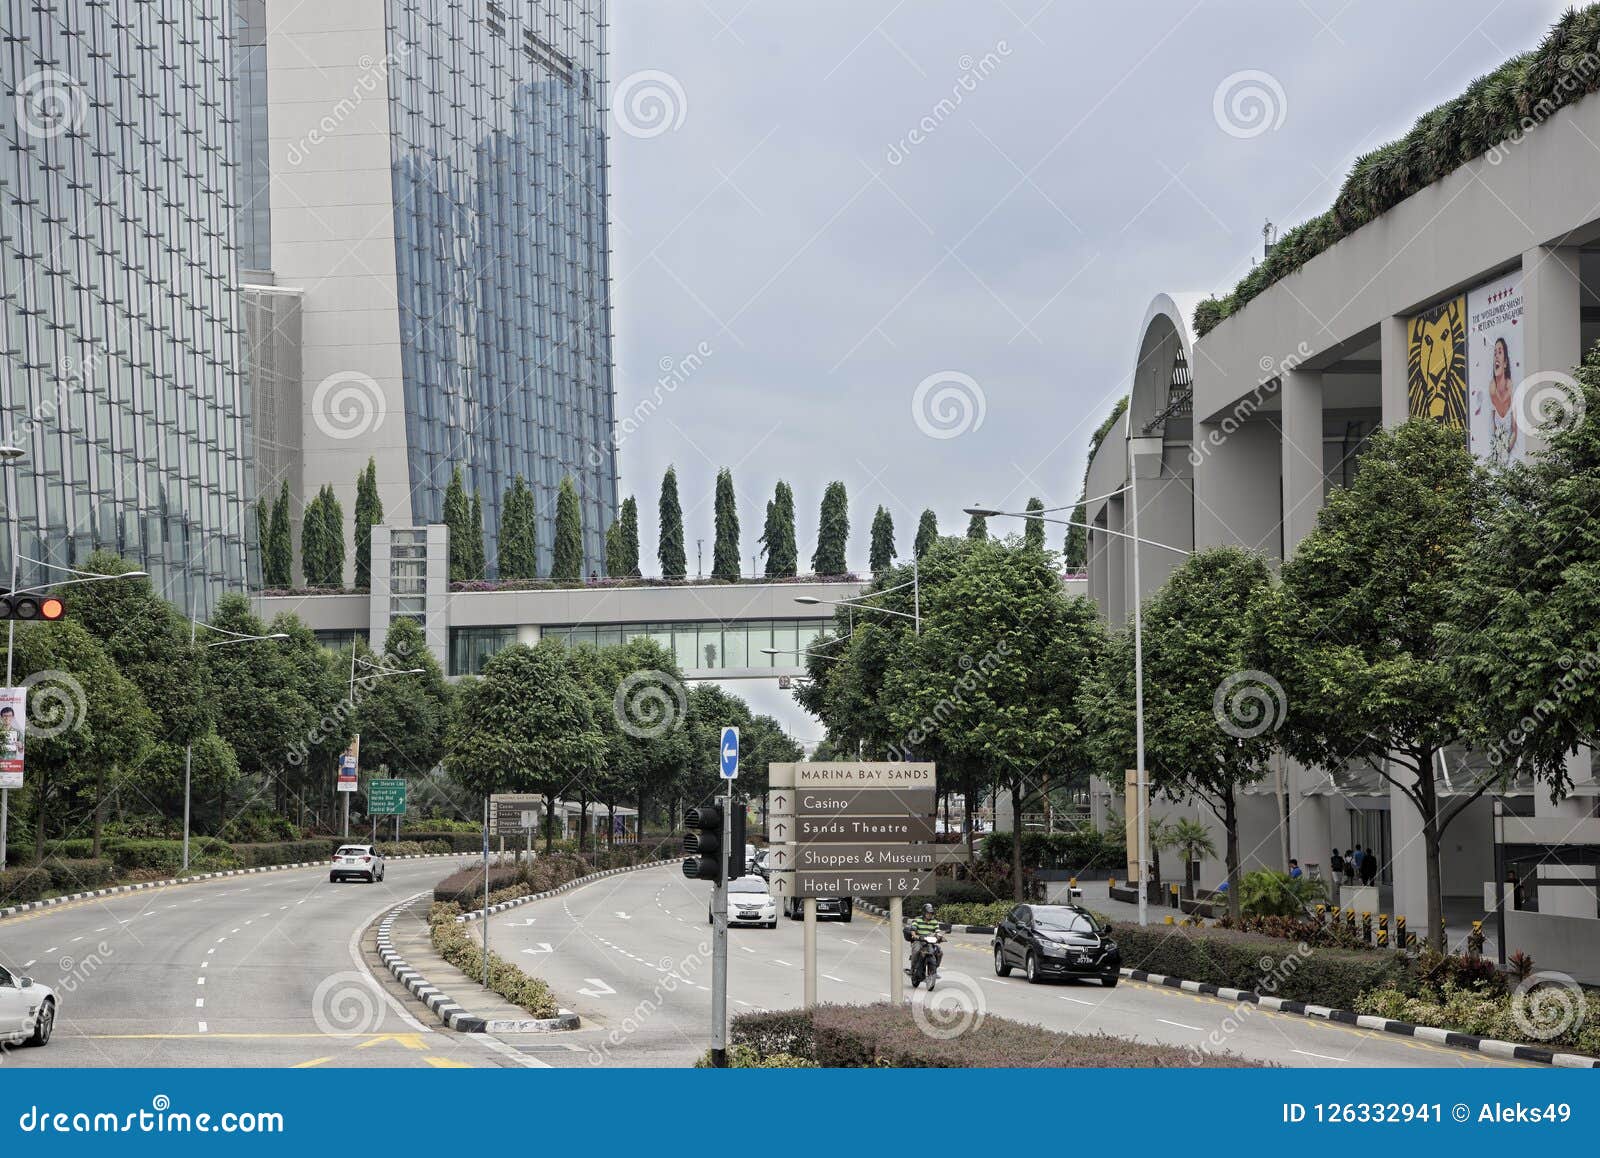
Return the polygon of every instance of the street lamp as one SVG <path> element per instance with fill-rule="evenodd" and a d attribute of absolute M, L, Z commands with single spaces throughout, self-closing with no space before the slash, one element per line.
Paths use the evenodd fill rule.
<path fill-rule="evenodd" d="M 1139 868 L 1138 912 L 1140 926 L 1148 925 L 1147 902 L 1147 870 L 1150 860 L 1147 802 L 1147 771 L 1145 758 L 1142 638 L 1142 600 L 1140 574 L 1140 546 L 1153 546 L 1186 556 L 1192 554 L 1189 550 L 1140 537 L 1138 533 L 1138 510 L 1136 476 L 1131 459 L 1130 443 L 1129 485 L 1087 502 L 1129 493 L 1132 506 L 1132 534 L 1092 526 L 1076 519 L 1047 518 L 1044 511 L 1011 512 L 985 508 L 967 508 L 964 513 L 986 517 L 1016 517 L 1069 526 L 1125 538 L 1133 542 L 1133 592 L 1136 718 L 1136 794 L 1140 817 L 1136 837 Z"/>
<path fill-rule="evenodd" d="M 810 606 L 823 605 L 844 607 L 912 619 L 915 625 L 915 632 L 920 635 L 920 584 L 917 558 L 913 557 L 912 563 L 913 577 L 909 582 L 903 583 L 852 599 L 830 600 L 812 596 L 794 596 L 794 602 Z M 860 602 L 861 599 L 871 598 L 907 588 L 913 589 L 914 611 L 910 613 Z"/>
<path fill-rule="evenodd" d="M 235 632 L 209 624 L 201 624 L 191 615 L 190 647 L 192 652 L 196 644 L 196 629 L 201 626 L 229 637 L 203 645 L 206 649 L 242 643 L 285 640 L 289 638 L 288 633 L 278 632 L 261 635 L 251 635 Z M 191 795 L 192 769 L 192 738 L 186 745 L 185 759 L 182 869 L 186 872 L 190 865 Z"/>
<path fill-rule="evenodd" d="M 371 674 L 364 674 L 359 678 L 373 681 L 391 676 L 418 674 L 423 674 L 427 669 L 420 667 L 405 669 L 391 669 L 364 659 L 359 659 L 361 666 L 372 669 Z M 348 700 L 352 714 L 355 708 L 355 685 L 358 677 L 356 671 L 358 660 L 358 640 L 353 640 L 351 647 L 352 653 Z M 342 828 L 342 839 L 349 839 L 349 817 L 351 792 L 344 792 Z"/>

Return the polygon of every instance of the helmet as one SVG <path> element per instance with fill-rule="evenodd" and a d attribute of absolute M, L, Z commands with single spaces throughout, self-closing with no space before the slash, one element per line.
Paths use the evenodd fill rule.
<path fill-rule="evenodd" d="M 934 906 L 930 903 L 925 903 L 922 910 L 925 915 L 932 915 L 934 911 Z"/>

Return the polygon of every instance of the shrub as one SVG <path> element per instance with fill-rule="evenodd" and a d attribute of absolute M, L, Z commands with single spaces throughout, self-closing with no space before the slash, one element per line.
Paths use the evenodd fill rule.
<path fill-rule="evenodd" d="M 299 840 L 302 835 L 297 827 L 284 816 L 276 813 L 262 812 L 254 812 L 228 821 L 217 835 L 231 843 L 264 843 Z"/>
<path fill-rule="evenodd" d="M 444 959 L 471 978 L 480 978 L 483 973 L 483 949 L 473 939 L 470 931 L 455 919 L 461 910 L 457 905 L 437 902 L 430 909 L 429 920 L 432 944 Z M 546 982 L 525 973 L 515 965 L 501 958 L 491 950 L 489 954 L 489 984 L 493 991 L 538 1018 L 549 1018 L 557 1015 L 559 1008 Z"/>
<path fill-rule="evenodd" d="M 999 924 L 1016 904 L 1012 901 L 995 901 L 982 904 L 962 903 L 936 905 L 935 918 L 944 923 L 955 924 L 992 926 Z"/>
<path fill-rule="evenodd" d="M 1282 871 L 1266 869 L 1253 871 L 1244 875 L 1240 883 L 1240 906 L 1243 913 L 1255 916 L 1294 916 L 1308 912 L 1311 905 L 1327 900 L 1326 888 L 1322 882 L 1306 877 L 1294 878 Z"/>
<path fill-rule="evenodd" d="M 120 874 L 148 870 L 171 876 L 181 871 L 183 860 L 183 842 L 179 840 L 132 839 L 118 838 L 102 841 L 103 854 L 113 861 Z M 240 867 L 240 858 L 231 846 L 213 837 L 192 837 L 190 844 L 190 869 L 206 871 Z"/>
<path fill-rule="evenodd" d="M 728 1068 L 818 1068 L 818 1063 L 792 1054 L 780 1053 L 762 1056 L 752 1047 L 744 1045 L 733 1045 L 727 1052 Z M 694 1068 L 711 1068 L 711 1055 L 709 1050 L 694 1063 Z"/>
<path fill-rule="evenodd" d="M 52 889 L 52 877 L 47 867 L 30 865 L 0 871 L 0 907 L 40 900 Z"/>
<path fill-rule="evenodd" d="M 1513 1010 L 1513 1000 L 1507 993 L 1462 988 L 1449 981 L 1438 987 L 1413 996 L 1394 986 L 1380 987 L 1360 996 L 1354 1008 L 1359 1012 L 1411 1023 L 1514 1042 L 1529 1040 L 1526 1016 L 1520 1022 Z M 1600 1056 L 1600 1014 L 1583 1015 L 1581 1010 L 1560 1032 L 1538 1040 L 1539 1045 Z M 1596 1006 L 1591 996 L 1589 1006 Z"/>
<path fill-rule="evenodd" d="M 113 883 L 117 878 L 117 868 L 109 859 L 86 859 L 54 860 L 43 866 L 48 871 L 53 891 L 60 893 L 70 893 L 100 888 Z"/>
<path fill-rule="evenodd" d="M 337 848 L 345 842 L 335 838 L 324 837 L 299 840 L 264 843 L 244 843 L 233 845 L 233 851 L 242 867 L 255 867 L 329 860 Z"/>
<path fill-rule="evenodd" d="M 402 842 L 437 843 L 445 845 L 440 851 L 459 853 L 481 853 L 482 845 L 481 827 L 473 826 L 469 829 L 452 829 L 438 828 L 431 826 L 426 829 L 418 828 L 414 830 L 402 828 Z"/>
<path fill-rule="evenodd" d="M 865 1006 L 819 1006 L 812 1009 L 743 1014 L 734 1018 L 730 1028 L 730 1045 L 750 1049 L 760 1064 L 793 1064 L 789 1059 L 829 1068 L 1020 1068 L 1099 1067 L 1160 1068 L 1193 1065 L 1192 1051 L 1170 1046 L 1144 1044 L 1105 1035 L 1067 1034 L 990 1015 L 965 1032 L 950 1038 L 932 1038 L 918 1023 L 911 1009 L 883 1003 Z M 1206 1055 L 1205 1064 L 1210 1067 L 1255 1067 L 1260 1064 L 1230 1054 Z"/>
<path fill-rule="evenodd" d="M 1405 974 L 1404 957 L 1398 953 L 1295 945 L 1273 938 L 1228 929 L 1116 924 L 1111 935 L 1121 949 L 1125 967 L 1289 999 L 1350 1009 L 1363 991 L 1401 982 Z"/>

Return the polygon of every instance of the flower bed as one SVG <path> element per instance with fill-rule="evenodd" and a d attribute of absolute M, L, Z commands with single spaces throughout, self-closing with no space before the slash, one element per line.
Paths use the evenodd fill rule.
<path fill-rule="evenodd" d="M 457 904 L 436 902 L 431 906 L 429 914 L 430 937 L 434 948 L 445 960 L 471 978 L 480 978 L 483 974 L 483 950 L 466 927 L 455 920 L 462 910 Z M 559 1012 L 558 1005 L 546 982 L 528 974 L 490 950 L 489 957 L 489 988 L 536 1018 L 554 1018 Z"/>

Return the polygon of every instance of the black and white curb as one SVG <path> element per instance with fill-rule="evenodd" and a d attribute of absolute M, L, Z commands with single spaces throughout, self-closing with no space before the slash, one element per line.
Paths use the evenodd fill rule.
<path fill-rule="evenodd" d="M 392 928 L 395 920 L 430 894 L 423 891 L 387 911 L 378 926 L 376 940 L 379 957 L 394 977 L 441 1019 L 448 1029 L 465 1033 L 518 1033 L 572 1030 L 580 1028 L 580 1016 L 571 1010 L 560 1010 L 557 1017 L 545 1019 L 487 1019 L 475 1016 L 432 984 L 395 951 L 392 941 Z"/>
<path fill-rule="evenodd" d="M 940 930 L 946 932 L 985 935 L 989 935 L 995 932 L 995 926 L 940 923 Z M 856 898 L 854 905 L 887 920 L 889 916 L 888 910 L 868 902 Z"/>
<path fill-rule="evenodd" d="M 1564 1067 L 1600 1069 L 1600 1059 L 1431 1027 L 1417 1025 L 1310 1003 L 1260 995 L 1252 992 L 1156 974 L 1136 969 L 1122 968 L 1121 975 L 1126 978 L 1197 994 L 1215 996 L 1225 1000 L 1259 1005 L 1268 1010 L 1314 1018 L 1475 1051 L 1502 1058 L 1527 1061 Z"/>
<path fill-rule="evenodd" d="M 82 900 L 107 897 L 151 889 L 165 888 L 221 878 L 298 869 L 328 867 L 328 861 L 316 861 L 252 867 L 211 872 L 187 877 L 143 882 L 88 891 L 16 905 L 0 910 L 0 919 L 29 912 L 63 905 Z M 388 861 L 474 857 L 471 853 L 452 852 L 428 854 L 409 854 L 384 858 Z"/>
<path fill-rule="evenodd" d="M 660 867 L 678 862 L 670 860 L 666 861 L 648 861 L 640 864 L 598 871 L 569 881 L 553 889 L 544 892 L 511 899 L 488 907 L 487 914 L 492 916 L 504 911 L 541 900 L 553 897 L 607 877 L 643 869 Z M 457 923 L 468 923 L 483 919 L 486 910 L 479 908 L 464 912 L 456 917 Z"/>

